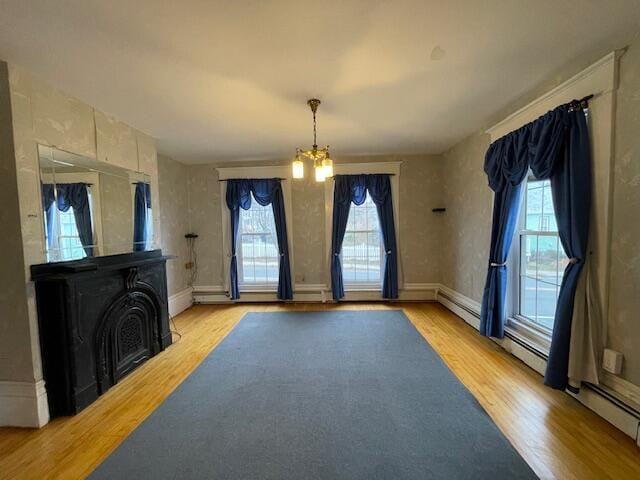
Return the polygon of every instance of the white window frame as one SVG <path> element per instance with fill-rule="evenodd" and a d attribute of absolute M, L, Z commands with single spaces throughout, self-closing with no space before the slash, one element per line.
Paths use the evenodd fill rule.
<path fill-rule="evenodd" d="M 258 179 L 281 178 L 281 182 L 285 211 L 289 252 L 289 259 L 292 281 L 294 277 L 293 232 L 292 219 L 291 190 L 291 166 L 277 166 L 237 167 L 216 168 L 220 182 L 220 199 L 222 222 L 223 253 L 224 257 L 223 267 L 224 289 L 227 293 L 231 289 L 229 284 L 231 249 L 230 213 L 226 203 L 227 179 Z M 240 293 L 272 293 L 274 301 L 276 298 L 277 284 L 261 284 L 239 285 Z"/>
<path fill-rule="evenodd" d="M 277 277 L 274 281 L 261 283 L 257 282 L 246 282 L 244 279 L 243 261 L 244 255 L 242 247 L 242 242 L 241 240 L 243 235 L 262 235 L 262 233 L 243 234 L 240 230 L 242 225 L 242 221 L 240 218 L 238 237 L 238 244 L 236 250 L 238 261 L 238 278 L 239 288 L 244 290 L 249 289 L 257 288 L 273 290 L 273 291 L 277 290 L 278 281 Z M 276 245 L 276 249 L 278 249 L 277 240 L 277 234 L 274 229 L 273 235 Z M 258 205 L 252 194 L 252 202 L 251 207 Z M 240 209 L 240 217 L 242 217 L 244 210 Z M 272 205 L 267 205 L 264 209 L 270 209 Z M 279 263 L 279 255 L 277 259 Z M 255 261 L 254 263 L 254 270 L 255 268 Z"/>
<path fill-rule="evenodd" d="M 380 174 L 390 174 L 390 178 L 396 238 L 396 243 L 398 259 L 398 286 L 400 291 L 404 286 L 401 250 L 401 239 L 399 225 L 400 211 L 399 184 L 402 161 L 387 162 L 355 163 L 334 164 L 334 175 Z M 326 272 L 326 282 L 330 289 L 331 282 L 331 261 L 332 257 L 331 244 L 333 225 L 333 202 L 334 182 L 333 178 L 327 178 L 325 182 L 325 230 Z M 345 292 L 379 292 L 381 288 L 378 284 L 370 283 L 364 284 L 344 284 Z"/>
<path fill-rule="evenodd" d="M 344 244 L 343 240 L 343 249 L 340 254 L 341 261 L 343 266 L 343 282 L 346 290 L 370 290 L 373 288 L 379 289 L 383 279 L 382 270 L 384 267 L 384 261 L 385 253 L 381 229 L 379 223 L 379 217 L 378 220 L 378 229 L 380 257 L 381 277 L 378 281 L 364 282 L 359 283 L 357 282 L 347 282 L 344 278 L 344 260 L 343 258 Z M 372 230 L 355 230 L 350 233 L 368 233 Z M 358 208 L 364 205 L 357 206 L 352 204 L 350 210 L 349 215 L 350 217 L 355 207 Z M 348 232 L 350 230 L 345 230 L 345 237 Z M 367 191 L 367 199 L 371 198 L 370 197 Z"/>
<path fill-rule="evenodd" d="M 523 235 L 553 236 L 558 237 L 558 233 L 530 230 L 526 230 L 526 200 L 527 184 L 529 180 L 537 181 L 530 172 L 523 182 L 518 215 L 518 222 L 509 255 L 508 266 L 509 272 L 507 290 L 507 327 L 511 329 L 513 333 L 521 337 L 538 350 L 547 356 L 550 347 L 552 331 L 538 324 L 531 319 L 520 314 L 520 283 L 522 278 L 521 273 L 521 239 Z"/>

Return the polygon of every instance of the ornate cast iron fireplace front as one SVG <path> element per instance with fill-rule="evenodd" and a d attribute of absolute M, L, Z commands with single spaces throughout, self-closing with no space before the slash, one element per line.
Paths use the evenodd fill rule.
<path fill-rule="evenodd" d="M 159 250 L 59 263 L 32 266 L 32 276 L 36 284 L 43 366 L 51 416 L 75 414 L 89 404 L 140 365 L 170 345 L 171 339 L 168 323 L 165 258 Z"/>

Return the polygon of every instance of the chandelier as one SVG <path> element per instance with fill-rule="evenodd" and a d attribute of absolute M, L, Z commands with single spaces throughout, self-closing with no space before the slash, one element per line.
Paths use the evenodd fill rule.
<path fill-rule="evenodd" d="M 330 156 L 328 145 L 323 148 L 318 149 L 316 137 L 316 113 L 321 101 L 312 97 L 307 102 L 313 114 L 313 132 L 314 142 L 311 150 L 296 149 L 296 156 L 292 164 L 292 172 L 294 180 L 304 178 L 304 165 L 303 158 L 312 159 L 315 172 L 315 180 L 322 183 L 325 179 L 333 176 L 333 162 Z"/>

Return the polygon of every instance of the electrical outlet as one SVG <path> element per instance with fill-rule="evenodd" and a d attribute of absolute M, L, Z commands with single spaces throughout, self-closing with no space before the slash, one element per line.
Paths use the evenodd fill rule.
<path fill-rule="evenodd" d="M 185 265 L 185 269 L 189 270 L 193 268 L 193 262 L 186 262 Z"/>
<path fill-rule="evenodd" d="M 602 366 L 604 370 L 613 374 L 619 375 L 622 371 L 623 355 L 622 353 L 609 349 L 605 348 L 603 355 Z"/>

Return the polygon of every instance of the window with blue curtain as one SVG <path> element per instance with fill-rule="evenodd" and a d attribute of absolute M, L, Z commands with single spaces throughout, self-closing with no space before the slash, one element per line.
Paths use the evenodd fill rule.
<path fill-rule="evenodd" d="M 559 106 L 536 120 L 493 142 L 486 153 L 484 169 L 494 196 L 492 227 L 486 280 L 481 309 L 480 330 L 483 335 L 501 338 L 505 336 L 508 256 L 517 229 L 523 189 L 532 202 L 538 197 L 526 180 L 530 171 L 536 180 L 549 182 L 559 242 L 568 260 L 563 271 L 554 311 L 548 360 L 544 381 L 546 385 L 560 390 L 569 387 L 569 365 L 574 303 L 579 279 L 587 259 L 591 200 L 591 158 L 586 99 Z M 545 279 L 551 276 L 552 264 L 549 259 L 541 259 L 540 238 L 549 227 L 541 204 L 538 212 L 532 212 L 543 231 L 536 234 L 535 260 L 530 268 L 535 268 L 535 291 L 546 292 Z M 544 256 L 554 255 L 548 239 L 542 238 Z M 544 311 L 544 304 L 539 304 L 536 299 L 534 316 L 539 320 L 538 306 Z M 546 186 L 543 182 L 540 201 L 544 201 Z M 530 266 L 524 265 L 525 273 Z"/>
<path fill-rule="evenodd" d="M 226 204 L 230 214 L 230 244 L 231 256 L 229 264 L 229 293 L 232 300 L 240 299 L 240 286 L 243 282 L 245 263 L 247 268 L 246 272 L 254 279 L 271 279 L 270 266 L 277 265 L 271 258 L 273 252 L 269 247 L 272 242 L 270 220 L 273 219 L 277 244 L 278 267 L 277 297 L 282 300 L 291 300 L 293 295 L 287 229 L 286 215 L 281 180 L 277 178 L 270 179 L 226 179 Z M 252 211 L 252 207 L 254 203 L 262 207 L 271 207 L 271 216 L 265 210 L 257 207 Z M 244 248 L 246 250 L 244 260 L 240 251 Z M 244 219 L 244 225 L 240 224 Z"/>
<path fill-rule="evenodd" d="M 50 208 L 51 213 L 45 216 L 45 240 L 47 247 L 47 262 L 64 261 L 80 259 L 87 256 L 82 244 L 76 222 L 73 207 L 64 212 L 60 210 L 54 204 Z M 91 195 L 89 191 L 89 200 L 91 203 Z"/>
<path fill-rule="evenodd" d="M 385 254 L 377 208 L 369 194 L 361 205 L 351 205 L 341 252 L 343 279 L 345 286 L 366 287 L 379 288 L 382 283 L 382 274 L 384 267 L 384 260 Z"/>
<path fill-rule="evenodd" d="M 280 257 L 277 240 L 275 221 L 271 205 L 261 205 L 254 198 L 248 210 L 240 209 L 240 221 L 237 246 L 238 270 L 240 286 L 260 286 L 275 290 L 277 286 L 279 277 L 279 263 Z"/>
<path fill-rule="evenodd" d="M 46 184 L 42 183 L 41 187 L 42 199 L 42 206 L 45 213 L 44 219 L 45 239 L 48 261 L 56 261 L 73 260 L 94 255 L 94 243 L 91 192 L 91 185 L 87 183 L 74 183 Z"/>
<path fill-rule="evenodd" d="M 386 299 L 398 299 L 398 266 L 395 225 L 390 174 L 361 174 L 359 175 L 335 175 L 334 182 L 333 208 L 331 240 L 331 281 L 333 300 L 341 300 L 345 294 L 345 280 L 343 260 L 352 262 L 348 265 L 357 273 L 357 263 L 364 267 L 364 262 L 356 262 L 349 254 L 345 257 L 345 240 L 350 218 L 355 222 L 355 217 L 349 217 L 353 206 L 363 206 L 369 197 L 375 206 L 380 229 L 380 236 L 384 247 L 381 274 L 382 279 L 381 286 L 382 297 Z M 367 242 L 361 237 L 357 242 L 355 236 L 351 247 L 355 249 L 359 247 L 368 248 Z M 366 217 L 362 223 L 368 229 L 368 221 Z M 371 268 L 367 257 L 367 269 Z M 372 232 L 366 231 L 367 236 Z M 367 270 L 367 279 L 370 272 Z"/>

